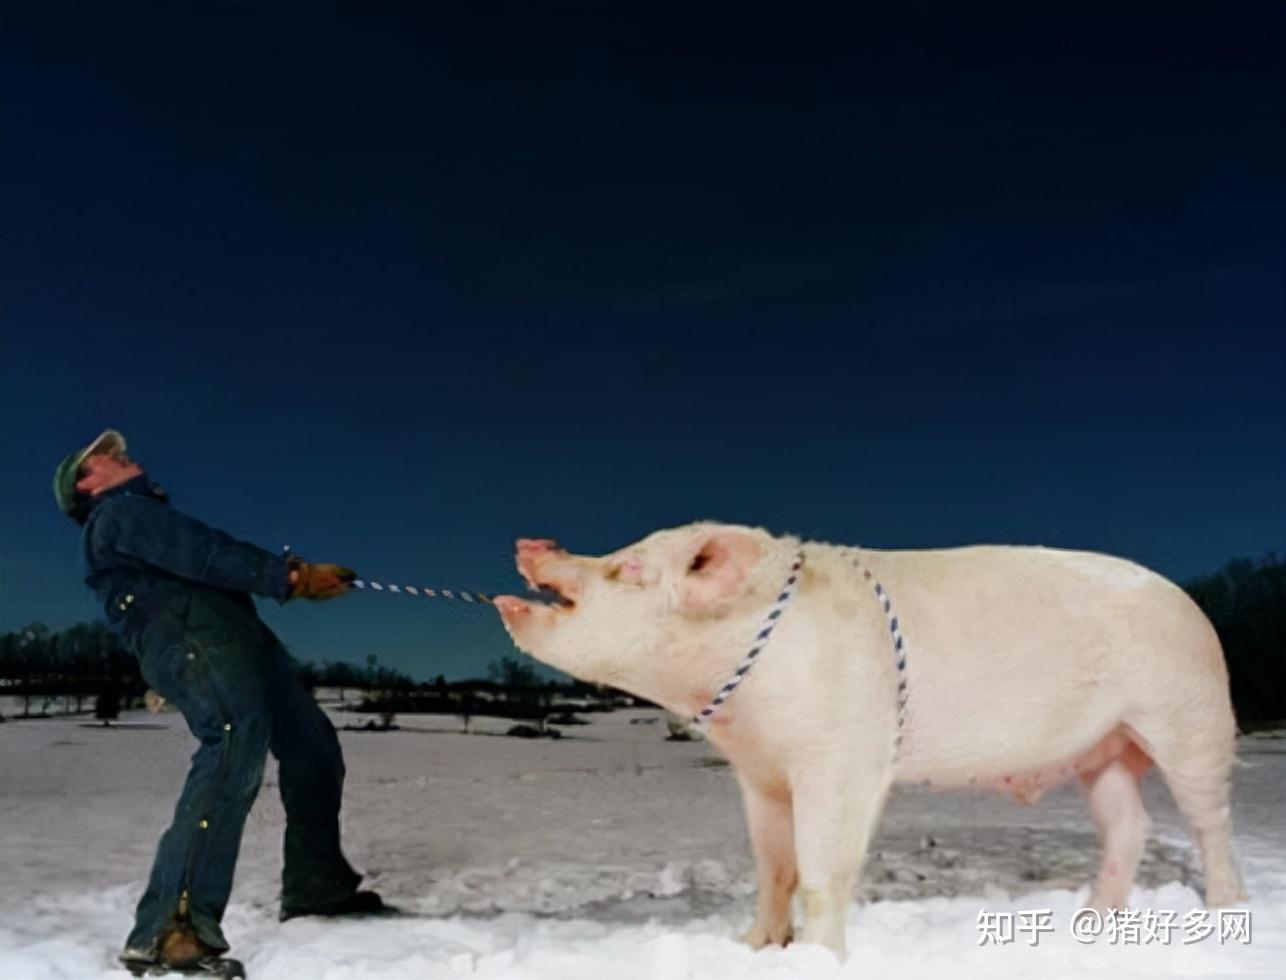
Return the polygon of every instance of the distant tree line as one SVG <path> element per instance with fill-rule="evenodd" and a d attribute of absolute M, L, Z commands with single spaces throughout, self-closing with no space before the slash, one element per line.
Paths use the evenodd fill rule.
<path fill-rule="evenodd" d="M 22 702 L 22 717 L 46 713 L 59 702 L 65 712 L 83 713 L 91 703 L 97 717 L 108 722 L 117 716 L 123 704 L 127 707 L 141 701 L 146 689 L 135 658 L 123 649 L 116 634 L 100 623 L 78 623 L 59 631 L 52 631 L 44 623 L 35 623 L 0 635 L 0 695 Z"/>
<path fill-rule="evenodd" d="M 1230 674 L 1232 698 L 1242 728 L 1286 720 L 1286 562 L 1272 554 L 1260 561 L 1234 560 L 1217 573 L 1188 582 L 1185 588 L 1213 623 L 1223 646 Z M 117 710 L 141 703 L 146 687 L 134 658 L 123 650 L 116 635 L 101 623 L 79 623 L 56 632 L 40 622 L 0 634 L 0 696 L 20 702 L 23 716 L 49 713 L 52 706 L 81 713 L 92 707 L 99 718 L 113 719 Z M 309 688 L 337 688 L 343 701 L 351 690 L 364 693 L 359 709 L 388 715 L 404 712 L 450 713 L 464 718 L 466 730 L 471 716 L 482 713 L 545 721 L 555 696 L 602 699 L 602 690 L 578 681 L 548 681 L 530 661 L 507 655 L 489 664 L 487 679 L 448 682 L 441 676 L 422 683 L 368 655 L 363 665 L 346 662 L 302 665 L 301 674 Z"/>
<path fill-rule="evenodd" d="M 1248 560 L 1234 560 L 1217 573 L 1190 582 L 1185 588 L 1214 625 L 1224 650 L 1230 676 L 1232 697 L 1239 724 L 1244 728 L 1286 720 L 1286 562 L 1271 554 L 1258 563 Z"/>
<path fill-rule="evenodd" d="M 488 678 L 448 682 L 441 674 L 431 682 L 417 683 L 402 675 L 390 671 L 395 683 L 373 683 L 359 710 L 381 714 L 388 720 L 395 714 L 446 714 L 460 717 L 467 732 L 471 718 L 481 714 L 533 722 L 543 732 L 553 713 L 556 698 L 583 699 L 578 711 L 608 710 L 625 694 L 571 679 L 561 681 L 545 677 L 534 663 L 514 656 L 506 655 L 492 661 L 487 668 Z M 331 686 L 324 671 L 319 682 L 323 686 Z M 641 703 L 637 698 L 630 698 L 631 703 Z M 552 720 L 559 724 L 559 715 Z"/>
<path fill-rule="evenodd" d="M 147 686 L 135 657 L 125 651 L 115 633 L 102 623 L 77 624 L 57 632 L 39 622 L 0 635 L 0 696 L 7 704 L 21 703 L 21 717 L 93 712 L 106 722 L 116 718 L 120 710 L 143 706 Z M 535 721 L 543 728 L 556 695 L 602 699 L 603 691 L 575 680 L 559 681 L 544 679 L 534 664 L 509 655 L 490 663 L 487 678 L 447 682 L 442 674 L 428 682 L 417 682 L 405 673 L 379 663 L 376 655 L 367 655 L 364 666 L 348 662 L 302 663 L 299 676 L 310 690 L 334 689 L 342 703 L 359 692 L 358 710 L 382 715 L 387 728 L 394 714 L 406 712 L 448 714 L 462 718 L 466 731 L 474 715 L 485 714 Z M 0 721 L 4 721 L 4 704 L 0 704 Z"/>

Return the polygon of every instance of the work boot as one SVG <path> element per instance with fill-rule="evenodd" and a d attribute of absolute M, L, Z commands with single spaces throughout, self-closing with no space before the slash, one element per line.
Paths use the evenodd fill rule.
<path fill-rule="evenodd" d="M 283 904 L 279 917 L 281 921 L 304 916 L 338 917 L 353 916 L 374 916 L 393 913 L 393 909 L 385 904 L 377 892 L 366 890 L 359 890 L 337 901 L 320 905 Z"/>
<path fill-rule="evenodd" d="M 220 980 L 244 980 L 245 970 L 239 961 L 223 957 L 220 952 L 202 943 L 189 923 L 175 923 L 148 947 L 126 947 L 118 957 L 127 970 L 136 977 L 175 974 L 186 976 L 216 977 Z"/>
<path fill-rule="evenodd" d="M 171 929 L 158 937 L 158 949 L 160 961 L 167 966 L 183 969 L 194 966 L 207 957 L 220 955 L 220 951 L 207 946 L 201 941 L 193 927 L 187 922 L 175 924 Z"/>

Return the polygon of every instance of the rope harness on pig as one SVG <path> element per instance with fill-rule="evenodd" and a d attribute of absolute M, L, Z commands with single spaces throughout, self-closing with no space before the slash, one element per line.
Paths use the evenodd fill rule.
<path fill-rule="evenodd" d="M 786 583 L 767 614 L 751 648 L 732 675 L 710 702 L 691 722 L 696 727 L 706 727 L 717 710 L 734 693 L 764 649 L 785 608 L 795 594 L 805 555 L 802 550 L 797 555 Z M 897 694 L 897 730 L 894 740 L 894 753 L 900 748 L 908 698 L 908 689 L 906 675 L 906 646 L 890 596 L 879 581 L 874 580 L 870 571 L 861 567 L 861 556 L 852 558 L 853 567 L 862 572 L 864 579 L 872 581 L 874 595 L 888 621 L 898 679 Z"/>
<path fill-rule="evenodd" d="M 732 675 L 710 702 L 694 718 L 692 724 L 696 726 L 706 726 L 716 711 L 732 694 L 741 683 L 765 647 L 785 608 L 794 596 L 804 559 L 802 549 L 797 555 L 789 576 L 780 593 L 767 614 L 751 648 Z"/>
<path fill-rule="evenodd" d="M 894 752 L 900 747 L 908 697 L 906 674 L 906 650 L 897 615 L 893 612 L 891 601 L 886 591 L 878 581 L 873 581 L 874 593 L 888 619 L 898 674 L 897 701 L 897 731 L 894 741 Z M 865 579 L 872 580 L 870 570 L 861 569 Z M 854 557 L 853 566 L 860 569 L 860 558 Z"/>

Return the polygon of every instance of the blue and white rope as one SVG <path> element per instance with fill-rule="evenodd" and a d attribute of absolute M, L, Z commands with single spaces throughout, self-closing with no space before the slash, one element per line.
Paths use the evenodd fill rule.
<path fill-rule="evenodd" d="M 350 583 L 350 587 L 394 594 L 407 594 L 415 597 L 452 599 L 477 604 L 492 604 L 492 598 L 484 593 L 461 590 L 437 589 L 427 587 L 401 586 L 358 579 Z"/>
<path fill-rule="evenodd" d="M 908 692 L 906 673 L 906 665 L 907 653 L 905 640 L 900 629 L 899 618 L 893 610 L 891 600 L 887 592 L 878 580 L 873 580 L 873 590 L 883 612 L 888 620 L 898 678 L 897 695 L 897 730 L 894 741 L 895 751 L 899 748 L 902 740 L 902 730 L 905 721 Z M 861 557 L 854 557 L 853 566 L 862 570 L 865 578 L 871 581 L 872 577 L 870 570 L 861 569 Z"/>
<path fill-rule="evenodd" d="M 766 616 L 752 646 L 730 678 L 704 708 L 693 718 L 692 725 L 705 726 L 718 709 L 732 694 L 742 682 L 767 644 L 784 610 L 796 592 L 800 571 L 805 558 L 802 549 L 796 557 L 787 580 Z"/>

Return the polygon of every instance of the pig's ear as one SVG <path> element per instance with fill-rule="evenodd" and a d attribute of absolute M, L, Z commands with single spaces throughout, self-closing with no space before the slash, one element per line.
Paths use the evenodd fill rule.
<path fill-rule="evenodd" d="M 721 530 L 712 532 L 700 539 L 696 549 L 688 553 L 680 588 L 681 606 L 687 611 L 696 612 L 706 611 L 735 596 L 762 555 L 762 547 L 754 537 L 743 532 Z"/>

